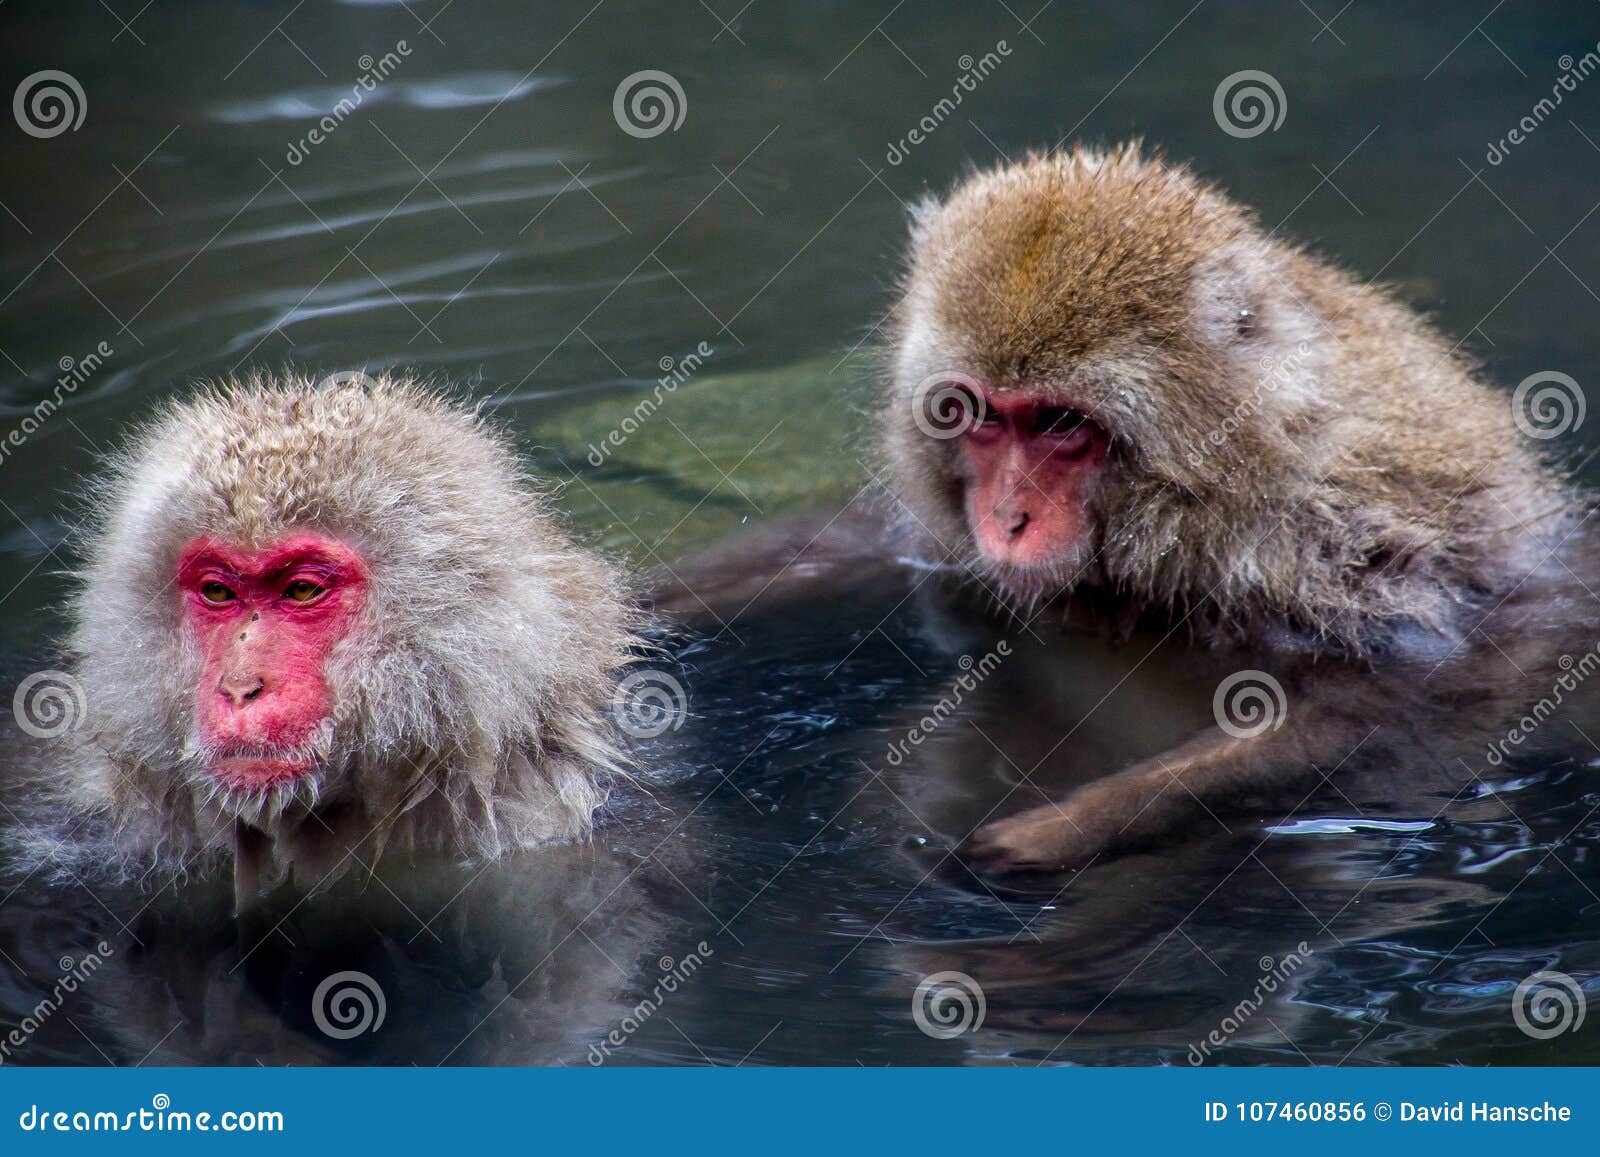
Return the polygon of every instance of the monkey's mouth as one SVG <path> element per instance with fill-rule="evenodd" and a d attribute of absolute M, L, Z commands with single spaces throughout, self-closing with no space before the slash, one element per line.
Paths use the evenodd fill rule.
<path fill-rule="evenodd" d="M 323 761 L 317 753 L 301 748 L 262 748 L 235 746 L 212 751 L 207 757 L 207 771 L 218 783 L 232 791 L 247 793 L 262 793 L 282 785 L 292 783 L 317 770 Z"/>

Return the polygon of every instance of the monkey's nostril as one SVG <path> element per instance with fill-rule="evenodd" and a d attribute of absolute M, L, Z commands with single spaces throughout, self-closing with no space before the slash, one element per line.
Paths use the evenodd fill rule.
<path fill-rule="evenodd" d="M 1019 535 L 1023 531 L 1030 521 L 1030 514 L 1026 511 L 1018 511 L 1010 515 L 1005 524 L 1008 533 L 1013 536 Z"/>
<path fill-rule="evenodd" d="M 257 676 L 249 674 L 234 674 L 225 676 L 219 681 L 219 690 L 230 703 L 236 706 L 252 700 L 259 696 L 264 689 L 264 681 Z"/>

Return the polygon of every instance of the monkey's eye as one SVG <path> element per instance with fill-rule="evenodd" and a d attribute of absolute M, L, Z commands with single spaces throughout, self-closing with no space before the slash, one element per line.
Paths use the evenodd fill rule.
<path fill-rule="evenodd" d="M 967 409 L 976 424 L 993 427 L 999 425 L 1002 421 L 1002 416 L 997 410 L 987 405 L 983 399 L 970 391 L 963 390 Z"/>
<path fill-rule="evenodd" d="M 306 603 L 314 601 L 324 593 L 326 588 L 315 582 L 307 579 L 300 579 L 291 583 L 285 588 L 284 597 L 299 603 Z"/>
<path fill-rule="evenodd" d="M 1070 433 L 1084 422 L 1084 414 L 1071 408 L 1045 406 L 1038 409 L 1035 419 L 1035 432 L 1041 435 L 1064 435 Z"/>
<path fill-rule="evenodd" d="M 209 580 L 200 584 L 199 593 L 204 601 L 213 605 L 221 605 L 233 601 L 236 597 L 234 593 L 228 586 L 221 582 L 213 580 Z"/>

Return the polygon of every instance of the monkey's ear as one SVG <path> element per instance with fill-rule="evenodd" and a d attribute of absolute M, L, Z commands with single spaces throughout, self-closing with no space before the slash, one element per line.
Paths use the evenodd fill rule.
<path fill-rule="evenodd" d="M 1191 314 L 1195 331 L 1223 365 L 1232 366 L 1237 382 L 1258 381 L 1269 374 L 1271 403 L 1262 410 L 1293 410 L 1318 392 L 1316 365 L 1311 349 L 1320 322 L 1295 295 L 1276 251 L 1249 238 L 1238 238 L 1209 253 L 1196 265 L 1190 290 Z"/>
<path fill-rule="evenodd" d="M 1265 275 L 1260 258 L 1236 243 L 1211 251 L 1196 265 L 1190 290 L 1191 308 L 1197 331 L 1208 344 L 1220 349 L 1226 349 L 1262 336 L 1273 319 L 1263 316 L 1263 306 L 1269 295 L 1261 287 Z"/>

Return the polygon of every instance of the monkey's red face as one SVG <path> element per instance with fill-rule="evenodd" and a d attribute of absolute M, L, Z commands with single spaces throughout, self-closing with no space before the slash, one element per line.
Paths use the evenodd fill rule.
<path fill-rule="evenodd" d="M 1107 431 L 1080 412 L 1040 394 L 1014 390 L 998 391 L 981 387 L 973 424 L 960 438 L 966 469 L 965 508 L 968 524 L 987 560 L 1024 571 L 1076 560 L 1092 529 L 1088 504 L 1092 478 L 1108 454 Z"/>
<path fill-rule="evenodd" d="M 349 633 L 368 593 L 368 570 L 359 555 L 344 543 L 318 534 L 298 534 L 249 552 L 211 539 L 194 540 L 182 551 L 177 578 L 185 624 L 199 645 L 203 666 L 196 694 L 196 721 L 209 772 L 226 787 L 257 792 L 296 779 L 316 769 L 315 738 L 333 708 L 325 667 L 330 649 Z"/>

